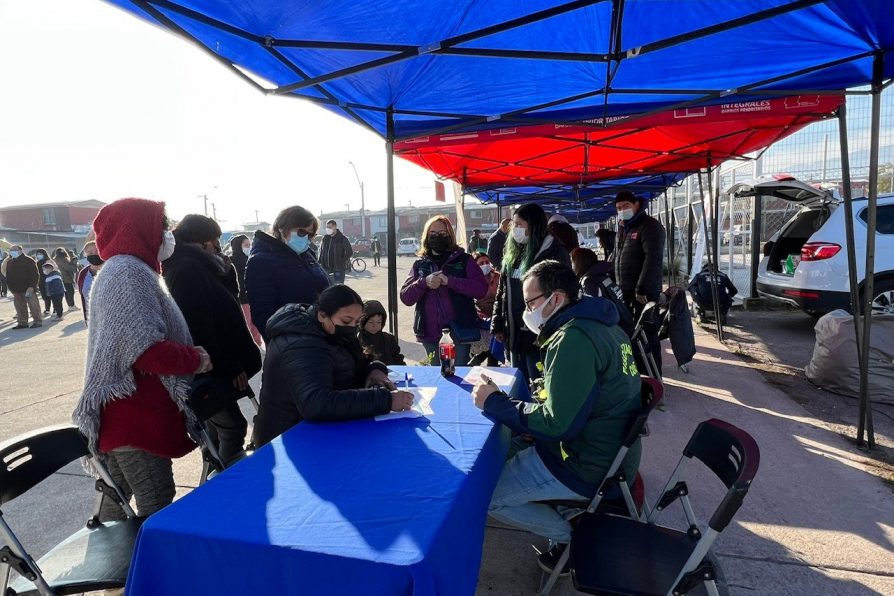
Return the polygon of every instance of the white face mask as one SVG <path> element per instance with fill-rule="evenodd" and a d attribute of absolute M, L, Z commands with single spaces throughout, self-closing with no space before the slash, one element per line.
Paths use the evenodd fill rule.
<path fill-rule="evenodd" d="M 251 251 L 251 247 L 250 246 L 248 247 L 243 246 L 242 249 L 243 253 L 247 256 L 250 256 Z"/>
<path fill-rule="evenodd" d="M 555 305 L 551 314 L 545 318 L 543 315 L 543 311 L 545 307 L 550 301 L 553 295 L 551 294 L 541 305 L 532 311 L 525 310 L 523 313 L 523 321 L 527 328 L 538 336 L 543 326 L 553 314 L 558 311 L 561 305 Z"/>
<path fill-rule="evenodd" d="M 162 241 L 158 253 L 158 259 L 161 263 L 171 257 L 174 251 L 176 243 L 173 233 L 170 231 L 165 231 L 162 237 Z"/>
<path fill-rule="evenodd" d="M 492 270 L 492 265 L 488 263 L 489 264 L 484 264 L 480 266 L 482 272 L 486 277 Z"/>
<path fill-rule="evenodd" d="M 327 234 L 325 235 L 332 236 L 335 232 L 335 230 L 327 227 L 325 233 Z"/>
<path fill-rule="evenodd" d="M 529 239 L 526 233 L 526 229 L 518 227 L 513 227 L 512 234 L 515 241 L 520 244 L 527 244 Z"/>
<path fill-rule="evenodd" d="M 633 209 L 619 209 L 618 212 L 618 216 L 621 220 L 626 221 L 630 220 L 634 215 Z"/>

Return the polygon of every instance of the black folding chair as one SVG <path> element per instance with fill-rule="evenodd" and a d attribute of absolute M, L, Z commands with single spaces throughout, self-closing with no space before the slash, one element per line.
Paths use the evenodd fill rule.
<path fill-rule="evenodd" d="M 645 370 L 641 371 L 648 376 L 657 379 L 662 380 L 657 364 L 649 348 L 649 335 L 655 335 L 655 341 L 659 341 L 658 336 L 660 323 L 657 319 L 659 315 L 659 306 L 657 302 L 649 302 L 644 307 L 637 321 L 630 341 L 639 358 Z"/>
<path fill-rule="evenodd" d="M 7 596 L 41 595 L 48 596 L 80 593 L 89 591 L 120 588 L 124 586 L 136 537 L 143 519 L 138 518 L 104 466 L 90 451 L 86 440 L 74 426 L 62 425 L 37 430 L 5 442 L 0 447 L 0 506 L 5 505 L 26 492 L 71 462 L 87 457 L 99 476 L 94 485 L 99 494 L 93 516 L 88 521 L 86 527 L 64 540 L 37 561 L 31 557 L 0 512 L 0 538 L 4 545 L 0 550 L 0 594 Z M 123 521 L 99 522 L 100 505 L 106 497 L 120 506 L 127 518 Z M 10 584 L 10 570 L 15 570 L 19 576 Z"/>
<path fill-rule="evenodd" d="M 719 594 L 715 581 L 718 571 L 708 554 L 711 546 L 739 509 L 758 469 L 760 456 L 758 446 L 750 435 L 738 428 L 720 420 L 712 419 L 700 423 L 683 451 L 683 455 L 667 483 L 657 504 L 645 521 L 598 513 L 585 515 L 574 529 L 570 546 L 572 565 L 572 576 L 576 590 L 590 594 L 678 595 L 695 591 L 715 596 Z M 693 456 L 705 464 L 727 487 L 727 493 L 711 517 L 706 532 L 700 529 L 690 503 L 688 485 L 681 478 L 686 465 Z M 689 526 L 686 532 L 656 525 L 658 515 L 679 498 Z"/>
<path fill-rule="evenodd" d="M 640 520 L 649 512 L 641 512 L 635 502 L 630 490 L 625 473 L 621 466 L 629 451 L 644 432 L 649 415 L 663 398 L 663 386 L 660 381 L 653 378 L 641 376 L 641 407 L 638 413 L 631 419 L 623 441 L 605 476 L 592 500 L 586 501 L 551 500 L 542 502 L 554 506 L 580 510 L 569 518 L 570 520 L 585 514 L 598 512 L 628 515 L 633 519 Z M 541 580 L 541 595 L 546 596 L 553 588 L 569 558 L 570 548 L 565 548 L 558 562 L 549 576 Z M 623 500 L 623 506 L 616 502 L 604 500 L 606 492 L 616 487 L 620 490 Z"/>

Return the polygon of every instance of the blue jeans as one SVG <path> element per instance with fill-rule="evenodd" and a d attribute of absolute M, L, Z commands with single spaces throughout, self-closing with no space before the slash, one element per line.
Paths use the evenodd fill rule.
<path fill-rule="evenodd" d="M 345 278 L 345 272 L 343 271 L 341 272 L 336 271 L 332 272 L 329 272 L 329 276 L 332 281 L 333 285 L 344 284 Z"/>
<path fill-rule="evenodd" d="M 457 366 L 468 366 L 470 355 L 471 344 L 456 344 L 456 357 L 454 365 Z M 430 366 L 440 366 L 440 362 L 438 346 L 438 342 L 422 342 L 426 354 L 434 354 Z"/>
<path fill-rule="evenodd" d="M 532 446 L 519 452 L 506 462 L 491 500 L 488 513 L 493 518 L 503 523 L 561 543 L 568 543 L 571 538 L 571 525 L 554 507 L 536 502 L 548 500 L 588 500 L 565 486 L 551 474 Z"/>

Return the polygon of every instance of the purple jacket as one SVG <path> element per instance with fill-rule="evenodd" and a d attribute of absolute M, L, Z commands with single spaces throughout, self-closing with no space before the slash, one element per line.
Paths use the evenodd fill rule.
<path fill-rule="evenodd" d="M 437 342 L 441 337 L 442 329 L 457 318 L 450 294 L 452 292 L 470 299 L 479 299 L 484 297 L 488 290 L 488 282 L 473 258 L 466 254 L 462 248 L 456 248 L 441 267 L 428 257 L 419 258 L 413 265 L 400 293 L 401 301 L 408 306 L 416 305 L 417 317 L 421 314 L 424 318 L 424 334 L 420 335 L 417 329 L 417 340 L 425 342 Z M 442 270 L 448 277 L 447 287 L 442 285 L 436 290 L 431 290 L 426 283 L 427 274 Z M 458 268 L 464 272 L 464 276 L 456 274 Z M 466 259 L 466 266 L 462 268 L 462 260 Z M 474 306 L 471 300 L 472 308 L 471 312 L 474 316 Z"/>

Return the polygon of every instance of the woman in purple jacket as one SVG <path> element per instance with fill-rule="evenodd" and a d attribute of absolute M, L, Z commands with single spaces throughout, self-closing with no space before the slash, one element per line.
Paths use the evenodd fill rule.
<path fill-rule="evenodd" d="M 428 354 L 432 354 L 431 365 L 440 365 L 437 346 L 444 327 L 458 333 L 466 329 L 479 329 L 473 300 L 483 298 L 489 289 L 487 280 L 473 258 L 457 245 L 454 231 L 449 219 L 443 216 L 435 216 L 427 221 L 423 229 L 421 258 L 414 262 L 409 275 L 401 290 L 401 301 L 408 306 L 415 305 L 414 332 Z M 456 345 L 456 366 L 466 366 L 469 359 L 470 343 L 461 343 L 455 332 L 453 338 Z"/>

